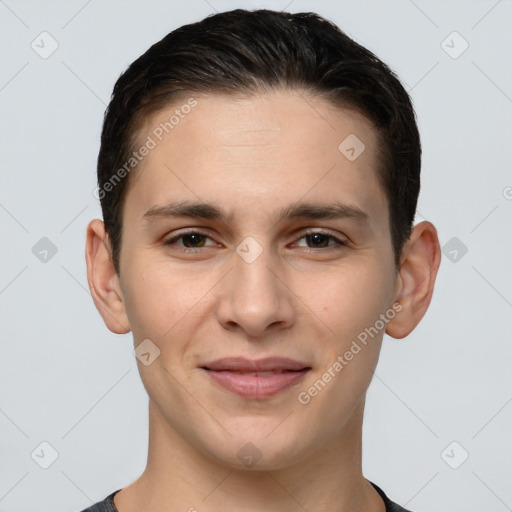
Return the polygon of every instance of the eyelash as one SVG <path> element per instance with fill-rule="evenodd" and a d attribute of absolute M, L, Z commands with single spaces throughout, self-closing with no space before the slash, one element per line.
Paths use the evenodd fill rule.
<path fill-rule="evenodd" d="M 311 235 L 322 235 L 328 237 L 329 241 L 334 240 L 335 244 L 329 244 L 325 247 L 316 248 L 314 247 L 302 247 L 316 252 L 320 249 L 324 251 L 331 251 L 341 247 L 346 247 L 348 243 L 338 238 L 338 237 L 327 231 L 318 230 L 320 231 L 310 231 L 303 233 L 301 237 L 298 239 L 299 241 Z M 172 246 L 179 240 L 189 235 L 199 235 L 207 238 L 212 239 L 208 234 L 197 230 L 190 230 L 192 231 L 182 232 L 182 233 L 164 241 L 163 244 L 166 246 Z M 183 251 L 190 252 L 212 246 L 195 247 L 180 246 Z"/>

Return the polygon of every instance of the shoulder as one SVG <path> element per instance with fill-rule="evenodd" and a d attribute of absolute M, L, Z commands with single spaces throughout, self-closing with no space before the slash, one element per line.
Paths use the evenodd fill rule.
<path fill-rule="evenodd" d="M 118 512 L 113 500 L 114 496 L 120 489 L 113 492 L 107 496 L 104 500 L 100 501 L 79 512 Z"/>
<path fill-rule="evenodd" d="M 389 499 L 382 489 L 372 482 L 370 482 L 371 484 L 376 490 L 384 501 L 386 508 L 386 512 L 413 512 L 409 510 L 408 510 L 393 502 Z"/>

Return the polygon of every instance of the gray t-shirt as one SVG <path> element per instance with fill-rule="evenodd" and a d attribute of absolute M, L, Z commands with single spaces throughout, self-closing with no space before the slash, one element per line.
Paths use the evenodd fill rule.
<path fill-rule="evenodd" d="M 122 489 L 119 489 L 114 492 L 108 496 L 103 500 L 80 512 L 118 512 L 113 500 L 116 493 Z M 390 500 L 382 490 L 377 485 L 372 482 L 370 482 L 379 494 L 383 500 L 386 508 L 386 512 L 412 512 L 398 505 Z"/>

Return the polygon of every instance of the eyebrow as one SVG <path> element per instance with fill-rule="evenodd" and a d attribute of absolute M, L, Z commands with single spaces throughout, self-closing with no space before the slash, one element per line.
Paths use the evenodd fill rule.
<path fill-rule="evenodd" d="M 353 219 L 365 226 L 371 229 L 371 219 L 369 214 L 355 206 L 345 204 L 338 202 L 328 204 L 318 203 L 297 203 L 289 206 L 278 211 L 277 216 L 277 223 L 286 220 L 309 219 L 323 220 L 342 219 L 346 218 Z M 183 201 L 177 201 L 161 206 L 153 206 L 143 215 L 143 219 L 148 222 L 154 219 L 185 217 L 197 219 L 228 221 L 229 220 L 220 207 L 214 203 Z"/>

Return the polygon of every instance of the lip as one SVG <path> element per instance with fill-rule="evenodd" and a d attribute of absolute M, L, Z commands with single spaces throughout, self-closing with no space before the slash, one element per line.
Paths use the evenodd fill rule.
<path fill-rule="evenodd" d="M 302 370 L 305 368 L 310 368 L 307 364 L 290 358 L 282 357 L 269 357 L 255 360 L 239 357 L 227 357 L 206 363 L 202 367 L 210 370 L 219 371 L 261 372 L 285 370 L 296 371 Z"/>
<path fill-rule="evenodd" d="M 256 360 L 251 360 L 244 358 L 237 358 L 229 357 L 207 363 L 201 367 L 216 383 L 228 390 L 242 397 L 256 399 L 274 396 L 302 380 L 311 369 L 307 364 L 288 358 L 272 357 Z M 268 375 L 256 375 L 262 372 L 272 372 Z"/>

